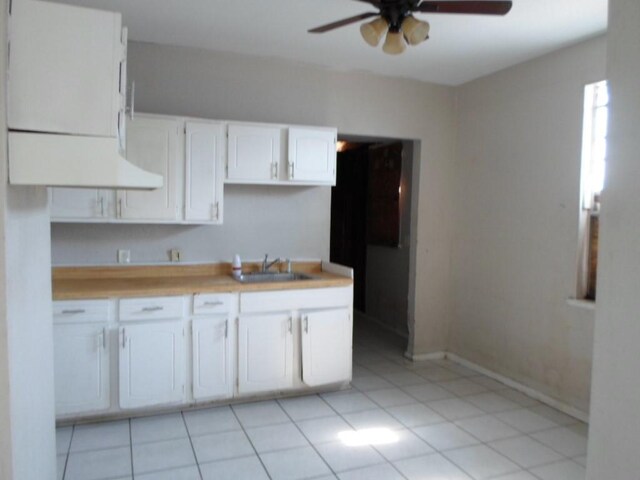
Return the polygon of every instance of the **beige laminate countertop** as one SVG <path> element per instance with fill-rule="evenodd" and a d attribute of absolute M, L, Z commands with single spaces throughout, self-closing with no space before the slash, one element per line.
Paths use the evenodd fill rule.
<path fill-rule="evenodd" d="M 230 275 L 230 264 L 226 263 L 196 265 L 166 266 L 68 267 L 53 268 L 52 278 L 53 300 L 61 300 L 99 299 L 117 297 L 133 297 L 183 295 L 201 293 L 245 292 L 258 291 L 336 287 L 352 285 L 353 281 L 349 277 L 323 271 L 321 263 L 308 262 L 304 263 L 293 263 L 293 271 L 311 274 L 314 279 L 280 282 L 242 284 L 234 280 Z M 256 271 L 258 264 L 245 264 L 242 271 Z"/>

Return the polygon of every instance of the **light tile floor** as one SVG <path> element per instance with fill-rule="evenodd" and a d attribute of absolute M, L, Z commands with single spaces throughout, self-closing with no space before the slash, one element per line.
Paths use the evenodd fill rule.
<path fill-rule="evenodd" d="M 498 382 L 447 360 L 412 363 L 403 358 L 403 341 L 369 326 L 357 324 L 354 345 L 354 387 L 348 391 L 211 408 L 143 418 L 61 428 L 57 430 L 58 478 L 66 480 L 244 480 L 272 479 L 409 480 L 485 480 L 585 480 L 586 425 Z"/>

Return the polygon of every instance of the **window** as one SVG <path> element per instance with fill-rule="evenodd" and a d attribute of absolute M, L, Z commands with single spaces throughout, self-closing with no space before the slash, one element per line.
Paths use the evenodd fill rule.
<path fill-rule="evenodd" d="M 581 266 L 581 297 L 595 301 L 596 291 L 598 242 L 599 230 L 599 216 L 601 197 L 605 182 L 607 143 L 608 109 L 609 98 L 607 82 L 603 81 L 585 86 L 582 165 L 582 220 L 581 225 L 583 252 Z"/>

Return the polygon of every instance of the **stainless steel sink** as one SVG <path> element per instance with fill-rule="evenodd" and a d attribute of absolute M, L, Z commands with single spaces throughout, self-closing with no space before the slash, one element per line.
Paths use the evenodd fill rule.
<path fill-rule="evenodd" d="M 241 283 L 253 283 L 276 282 L 284 282 L 300 280 L 308 280 L 316 278 L 308 274 L 292 272 L 290 273 L 268 272 L 252 272 L 241 274 L 239 278 L 234 278 Z"/>

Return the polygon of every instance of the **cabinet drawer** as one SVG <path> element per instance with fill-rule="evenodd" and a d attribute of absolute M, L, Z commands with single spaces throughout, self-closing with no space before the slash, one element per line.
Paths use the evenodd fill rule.
<path fill-rule="evenodd" d="M 119 321 L 123 322 L 130 321 L 140 321 L 149 320 L 182 318 L 184 311 L 184 297 L 149 297 L 145 298 L 126 299 L 120 300 L 119 307 Z"/>
<path fill-rule="evenodd" d="M 54 323 L 80 323 L 105 322 L 109 320 L 110 314 L 110 302 L 107 300 L 84 300 L 82 301 L 59 301 L 53 302 L 53 315 Z"/>
<path fill-rule="evenodd" d="M 338 287 L 334 288 L 322 288 L 316 289 L 272 291 L 240 293 L 240 313 L 270 312 L 291 310 L 333 308 L 351 305 L 353 293 L 352 292 L 352 287 Z"/>
<path fill-rule="evenodd" d="M 215 313 L 225 313 L 230 312 L 232 300 L 236 296 L 229 294 L 195 294 L 193 298 L 193 315 L 201 315 Z"/>

